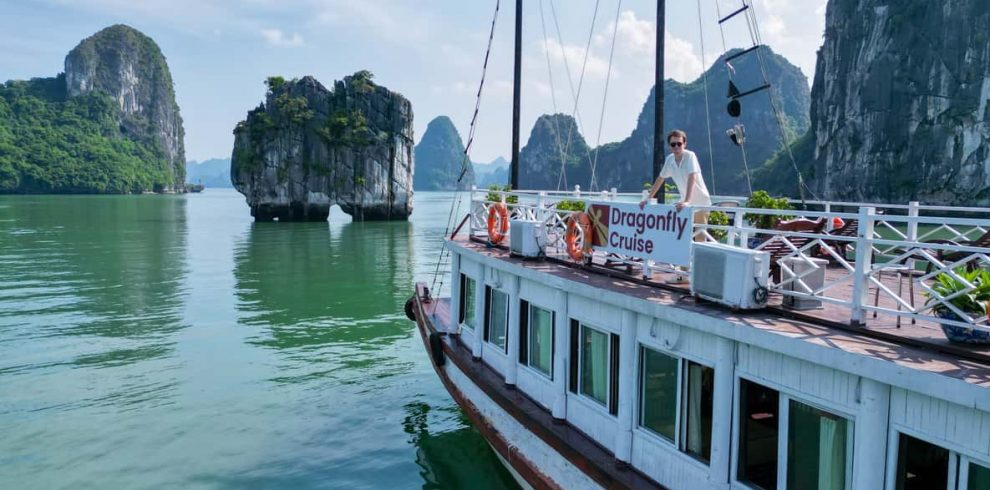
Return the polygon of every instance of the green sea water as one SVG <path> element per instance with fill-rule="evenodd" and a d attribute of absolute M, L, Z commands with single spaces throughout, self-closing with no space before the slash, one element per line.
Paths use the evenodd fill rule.
<path fill-rule="evenodd" d="M 184 196 L 0 196 L 0 489 L 244 488 L 460 488 L 483 489 L 513 488 L 511 478 L 449 397 L 433 371 L 414 325 L 401 312 L 416 280 L 431 280 L 450 206 L 450 194 L 417 193 L 411 222 L 354 223 L 337 210 L 327 223 L 253 223 L 242 197 L 231 189 Z"/>

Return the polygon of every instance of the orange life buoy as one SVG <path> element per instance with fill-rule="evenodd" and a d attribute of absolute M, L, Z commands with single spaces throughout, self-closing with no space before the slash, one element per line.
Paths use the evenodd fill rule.
<path fill-rule="evenodd" d="M 509 228 L 508 212 L 504 203 L 495 203 L 489 207 L 487 226 L 488 233 L 491 243 L 498 244 L 504 240 Z"/>
<path fill-rule="evenodd" d="M 577 212 L 570 215 L 566 222 L 566 230 L 564 238 L 568 255 L 575 261 L 581 261 L 585 255 L 584 249 L 591 246 L 585 247 L 578 243 L 578 237 L 577 226 L 581 227 L 584 245 L 590 244 L 591 234 L 591 222 L 587 213 L 581 212 Z"/>

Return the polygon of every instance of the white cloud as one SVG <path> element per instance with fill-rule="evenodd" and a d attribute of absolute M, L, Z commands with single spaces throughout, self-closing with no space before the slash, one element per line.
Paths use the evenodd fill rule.
<path fill-rule="evenodd" d="M 548 54 L 552 63 L 562 65 L 570 69 L 572 79 L 576 83 L 581 74 L 582 66 L 584 66 L 584 70 L 585 76 L 602 76 L 606 74 L 607 70 L 607 60 L 599 57 L 582 46 L 565 44 L 561 45 L 556 39 L 549 39 L 545 46 L 542 42 L 540 47 L 544 49 L 543 56 Z"/>
<path fill-rule="evenodd" d="M 298 33 L 294 33 L 290 36 L 277 29 L 262 29 L 260 33 L 267 43 L 273 46 L 284 47 L 297 47 L 305 45 L 304 40 Z"/>

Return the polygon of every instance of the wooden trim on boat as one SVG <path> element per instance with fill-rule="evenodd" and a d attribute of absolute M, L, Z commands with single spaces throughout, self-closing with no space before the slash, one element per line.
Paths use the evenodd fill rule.
<path fill-rule="evenodd" d="M 473 360 L 468 349 L 455 346 L 453 342 L 442 342 L 444 355 L 505 412 L 592 480 L 605 488 L 665 488 L 627 464 L 623 464 L 614 459 L 614 455 L 565 421 L 554 419 L 547 410 L 513 387 L 506 386 L 503 379 L 485 363 Z M 513 451 L 514 447 L 492 426 L 478 409 L 457 387 L 449 378 L 442 367 L 436 365 L 431 356 L 434 368 L 446 388 L 471 421 L 502 457 L 534 488 L 556 489 L 561 487 L 523 455 Z M 436 311 L 437 300 L 429 300 L 425 284 L 419 282 L 415 289 L 416 321 L 426 349 L 430 350 L 429 335 L 443 330 L 431 324 L 431 310 Z"/>

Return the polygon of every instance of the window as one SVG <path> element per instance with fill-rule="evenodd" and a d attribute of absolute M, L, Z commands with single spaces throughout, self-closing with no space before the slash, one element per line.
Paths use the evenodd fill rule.
<path fill-rule="evenodd" d="M 710 462 L 713 412 L 714 380 L 714 369 L 688 360 L 687 367 L 685 420 L 685 443 L 682 449 L 686 452 L 706 462 Z"/>
<path fill-rule="evenodd" d="M 752 487 L 764 489 L 776 489 L 779 483 L 789 489 L 845 490 L 848 486 L 851 469 L 852 422 L 843 417 L 793 399 L 774 390 L 746 380 L 741 380 L 739 397 L 740 409 L 737 479 Z M 780 424 L 781 419 L 788 421 L 785 425 Z"/>
<path fill-rule="evenodd" d="M 460 323 L 470 328 L 476 328 L 477 324 L 475 308 L 476 302 L 476 281 L 461 273 L 461 278 L 460 287 L 461 291 L 460 298 Z"/>
<path fill-rule="evenodd" d="M 487 306 L 485 332 L 485 340 L 500 348 L 503 352 L 507 352 L 507 334 L 508 312 L 509 303 L 507 294 L 486 286 Z"/>
<path fill-rule="evenodd" d="M 553 365 L 555 332 L 554 327 L 554 313 L 550 310 L 534 306 L 525 301 L 521 301 L 521 310 L 525 313 L 520 318 L 520 362 L 531 367 L 544 374 L 552 379 L 552 369 Z"/>
<path fill-rule="evenodd" d="M 678 368 L 678 359 L 647 348 L 641 348 L 642 369 L 641 378 L 641 422 L 642 426 L 672 442 L 675 442 L 677 407 Z"/>
<path fill-rule="evenodd" d="M 740 380 L 740 402 L 738 479 L 758 488 L 770 490 L 777 488 L 779 413 L 779 395 L 777 391 L 764 387 L 746 380 Z"/>
<path fill-rule="evenodd" d="M 848 421 L 843 418 L 790 399 L 789 405 L 788 458 L 788 472 L 787 476 L 788 488 L 793 489 L 807 488 L 823 490 L 844 490 L 846 481 Z"/>
<path fill-rule="evenodd" d="M 581 330 L 581 349 L 580 356 L 581 362 L 580 387 L 581 393 L 588 396 L 603 405 L 607 406 L 609 397 L 609 335 L 589 327 L 582 325 Z"/>
<path fill-rule="evenodd" d="M 569 390 L 586 396 L 606 407 L 611 415 L 616 415 L 618 410 L 619 335 L 606 333 L 582 324 L 572 318 L 570 328 Z"/>
<path fill-rule="evenodd" d="M 990 468 L 975 463 L 971 463 L 968 465 L 969 469 L 967 490 L 990 490 Z"/>
<path fill-rule="evenodd" d="M 714 379 L 714 369 L 694 362 L 681 359 L 642 346 L 640 353 L 640 426 L 676 445 L 678 449 L 706 463 L 710 461 Z"/>
<path fill-rule="evenodd" d="M 896 487 L 899 490 L 941 489 L 948 488 L 950 452 L 946 449 L 901 433 L 899 438 L 898 449 L 898 461 Z"/>

